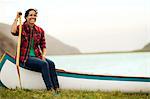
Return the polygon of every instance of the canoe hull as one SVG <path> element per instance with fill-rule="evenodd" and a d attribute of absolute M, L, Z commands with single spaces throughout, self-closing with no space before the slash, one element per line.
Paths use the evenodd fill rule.
<path fill-rule="evenodd" d="M 106 79 L 107 77 L 105 76 L 99 77 L 101 76 L 94 76 L 78 74 L 78 73 L 61 72 L 57 71 L 60 88 L 64 89 L 68 89 L 87 90 L 94 90 L 109 91 L 113 91 L 132 92 L 150 92 L 150 78 L 144 78 L 144 79 L 140 81 L 140 78 L 139 80 L 134 78 L 132 78 L 136 80 L 135 81 L 130 78 L 132 80 L 124 80 L 125 79 L 120 77 L 114 80 L 113 81 L 114 77 L 110 77 L 107 79 Z M 19 84 L 18 73 L 17 75 L 16 65 L 11 60 L 7 59 L 6 58 L 1 67 L 0 78 L 3 85 L 8 88 L 15 89 L 16 87 L 20 87 Z M 42 77 L 41 73 L 28 70 L 21 67 L 20 66 L 20 70 L 22 87 L 26 89 L 46 89 L 46 87 L 42 78 Z"/>

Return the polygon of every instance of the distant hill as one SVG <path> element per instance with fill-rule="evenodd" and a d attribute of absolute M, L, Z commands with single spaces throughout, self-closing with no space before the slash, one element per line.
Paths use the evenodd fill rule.
<path fill-rule="evenodd" d="M 2 33 L 0 31 L 0 56 L 6 51 L 12 53 L 14 56 L 15 52 L 16 46 L 14 41 L 6 36 Z"/>
<path fill-rule="evenodd" d="M 141 51 L 150 51 L 150 43 L 149 43 L 144 46 L 145 47 L 139 50 Z"/>
<path fill-rule="evenodd" d="M 74 54 L 80 54 L 80 51 L 76 48 L 72 46 L 66 44 L 60 41 L 53 37 L 46 34 L 47 50 L 47 55 L 59 55 Z M 0 23 L 0 56 L 5 52 L 3 51 L 7 51 L 14 55 L 15 55 L 17 42 L 17 37 L 16 37 L 12 35 L 11 36 L 10 30 L 11 26 L 7 24 Z"/>

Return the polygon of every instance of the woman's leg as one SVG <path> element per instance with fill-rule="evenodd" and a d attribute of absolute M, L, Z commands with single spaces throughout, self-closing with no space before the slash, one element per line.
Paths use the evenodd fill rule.
<path fill-rule="evenodd" d="M 52 84 L 53 82 L 54 89 L 59 88 L 59 84 L 56 72 L 55 67 L 55 66 L 54 62 L 48 59 L 45 60 L 48 62 L 50 70 L 49 73 L 50 73 Z"/>
<path fill-rule="evenodd" d="M 50 70 L 49 66 L 48 62 L 47 62 L 35 57 L 29 57 L 26 63 L 25 64 L 28 69 L 35 71 L 41 72 L 42 74 L 43 79 L 47 88 L 47 90 L 49 90 L 53 87 L 52 84 L 49 73 L 49 68 Z"/>

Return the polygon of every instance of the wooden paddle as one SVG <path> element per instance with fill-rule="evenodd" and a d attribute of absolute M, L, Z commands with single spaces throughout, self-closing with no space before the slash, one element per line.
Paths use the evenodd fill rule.
<path fill-rule="evenodd" d="M 21 38 L 22 26 L 22 22 L 21 17 L 22 13 L 20 11 L 19 16 L 20 16 L 19 19 L 19 31 L 18 40 L 17 51 L 16 64 L 18 75 L 20 87 L 22 89 L 21 79 L 20 72 L 19 66 L 20 68 L 19 64 L 20 52 Z"/>

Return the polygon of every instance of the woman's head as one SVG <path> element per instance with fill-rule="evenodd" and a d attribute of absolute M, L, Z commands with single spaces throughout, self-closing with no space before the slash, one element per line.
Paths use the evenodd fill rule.
<path fill-rule="evenodd" d="M 33 9 L 28 9 L 25 13 L 24 19 L 25 18 L 27 23 L 32 25 L 33 24 L 36 22 L 37 14 L 38 13 L 37 10 Z"/>

